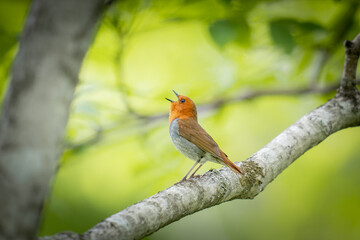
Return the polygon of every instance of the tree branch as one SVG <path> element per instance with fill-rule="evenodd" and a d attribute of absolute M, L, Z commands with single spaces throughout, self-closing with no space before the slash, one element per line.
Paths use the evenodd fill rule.
<path fill-rule="evenodd" d="M 345 60 L 343 72 L 339 90 L 338 93 L 344 95 L 352 97 L 356 96 L 358 92 L 357 88 L 355 87 L 356 83 L 356 73 L 358 61 L 360 53 L 360 34 L 358 34 L 353 41 L 348 41 L 347 39 L 344 43 L 345 49 Z"/>
<path fill-rule="evenodd" d="M 227 168 L 222 168 L 218 170 L 212 170 L 199 177 L 192 178 L 171 187 L 131 206 L 99 223 L 85 233 L 79 235 L 71 232 L 62 233 L 49 237 L 42 238 L 43 240 L 64 239 L 140 239 L 181 218 L 206 208 L 211 207 L 235 199 L 252 199 L 258 194 L 285 169 L 293 162 L 308 150 L 320 143 L 330 135 L 342 129 L 360 125 L 360 109 L 359 92 L 352 91 L 356 96 L 349 98 L 347 92 L 344 96 L 340 90 L 336 97 L 306 115 L 284 131 L 259 151 L 245 161 L 237 163 L 246 173 L 240 177 Z M 357 67 L 353 64 L 345 64 L 344 72 L 354 72 L 354 69 L 346 69 Z M 354 47 L 359 47 L 360 42 L 354 41 Z M 347 50 L 346 55 L 353 54 Z"/>

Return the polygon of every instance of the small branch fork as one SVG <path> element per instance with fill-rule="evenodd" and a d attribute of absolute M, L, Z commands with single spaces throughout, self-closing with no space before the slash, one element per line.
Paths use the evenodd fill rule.
<path fill-rule="evenodd" d="M 307 114 L 285 130 L 252 156 L 239 164 L 244 171 L 244 175 L 239 176 L 235 174 L 228 168 L 224 168 L 207 172 L 199 177 L 190 178 L 133 205 L 109 217 L 82 234 L 67 232 L 60 233 L 53 236 L 40 238 L 42 240 L 79 239 L 83 240 L 98 239 L 140 239 L 153 233 L 163 227 L 188 215 L 219 204 L 236 199 L 252 199 L 258 194 L 284 170 L 303 154 L 310 149 L 320 143 L 330 135 L 340 130 L 350 127 L 360 126 L 359 92 L 355 86 L 356 72 L 360 46 L 360 34 L 351 42 L 345 41 L 345 63 L 343 77 L 337 95 L 326 103 Z"/>
<path fill-rule="evenodd" d="M 360 54 L 360 34 L 358 34 L 353 41 L 346 40 L 344 43 L 345 49 L 345 54 L 344 67 L 341 81 L 340 82 L 340 87 L 338 90 L 338 95 L 341 95 L 345 97 L 359 97 L 359 92 L 357 88 L 356 87 L 356 73 L 358 61 Z"/>

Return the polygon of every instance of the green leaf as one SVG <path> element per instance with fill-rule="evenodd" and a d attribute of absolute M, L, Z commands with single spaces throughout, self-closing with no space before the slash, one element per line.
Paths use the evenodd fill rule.
<path fill-rule="evenodd" d="M 273 40 L 274 44 L 278 47 L 282 49 L 287 53 L 291 53 L 295 46 L 295 42 L 290 32 L 290 25 L 281 21 L 274 21 L 270 22 L 270 34 Z"/>
<path fill-rule="evenodd" d="M 270 27 L 270 33 L 274 43 L 276 46 L 282 49 L 287 53 L 291 53 L 296 44 L 307 42 L 303 40 L 315 33 L 321 33 L 319 32 L 325 33 L 326 29 L 322 26 L 316 23 L 307 21 L 303 22 L 294 19 L 285 18 L 281 19 L 275 20 L 269 23 Z M 312 41 L 313 45 L 317 44 Z"/>
<path fill-rule="evenodd" d="M 226 19 L 218 20 L 212 23 L 209 28 L 209 31 L 214 41 L 218 46 L 223 47 L 230 42 L 235 42 L 242 44 L 248 44 L 250 36 L 250 28 L 248 24 L 244 18 L 240 18 L 238 19 Z"/>
<path fill-rule="evenodd" d="M 232 22 L 228 20 L 218 20 L 211 24 L 209 28 L 210 33 L 212 37 L 216 44 L 222 47 L 227 43 L 236 39 L 237 35 L 236 25 Z"/>
<path fill-rule="evenodd" d="M 294 22 L 294 25 L 298 25 L 296 26 L 301 30 L 305 32 L 306 32 L 323 31 L 325 31 L 325 28 L 322 26 L 318 24 L 311 22 Z"/>

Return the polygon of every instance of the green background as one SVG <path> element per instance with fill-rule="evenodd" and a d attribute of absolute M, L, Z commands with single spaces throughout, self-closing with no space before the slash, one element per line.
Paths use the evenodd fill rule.
<path fill-rule="evenodd" d="M 53 178 L 49 195 L 45 204 L 39 235 L 48 235 L 67 230 L 83 232 L 105 218 L 172 185 L 183 177 L 193 163 L 175 150 L 168 133 L 168 119 L 169 103 L 164 97 L 175 99 L 172 89 L 191 98 L 198 106 L 258 90 L 320 88 L 338 83 L 342 72 L 344 52 L 343 41 L 353 39 L 360 30 L 359 1 L 310 1 L 240 1 L 220 0 L 128 1 L 116 2 L 106 13 L 82 66 L 64 141 L 65 150 L 60 160 L 57 176 Z M 357 239 L 360 235 L 360 128 L 350 128 L 334 134 L 298 159 L 253 200 L 235 200 L 186 217 L 156 232 L 146 239 Z M 313 93 L 288 96 L 264 96 L 245 101 L 229 103 L 217 109 L 199 112 L 199 122 L 213 137 L 233 161 L 242 161 L 260 149 L 303 115 L 319 106 L 335 95 L 335 91 L 325 94 Z M 0 95 L 4 96 L 9 83 L 11 63 L 16 53 L 21 31 L 31 1 L 17 0 L 1 0 L 0 8 Z M 219 165 L 208 163 L 199 171 L 202 173 Z"/>

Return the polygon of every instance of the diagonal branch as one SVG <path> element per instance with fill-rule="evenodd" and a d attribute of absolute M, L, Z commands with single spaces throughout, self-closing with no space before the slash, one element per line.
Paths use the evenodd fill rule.
<path fill-rule="evenodd" d="M 81 235 L 82 239 L 140 239 L 183 217 L 212 206 L 235 199 L 252 199 L 258 194 L 285 169 L 293 162 L 304 153 L 321 142 L 334 132 L 352 126 L 360 126 L 360 114 L 359 109 L 354 114 L 352 101 L 344 100 L 340 98 L 335 98 L 306 115 L 283 132 L 258 152 L 240 164 L 241 168 L 245 170 L 245 175 L 240 178 L 226 168 L 210 171 L 198 178 L 194 178 L 173 186 L 122 211 L 108 218 Z M 68 238 L 70 233 L 61 233 L 52 237 L 42 238 L 47 240 L 56 239 L 63 239 L 63 234 Z M 72 235 L 76 237 L 71 239 L 76 239 L 80 235 Z"/>
<path fill-rule="evenodd" d="M 239 164 L 246 174 L 239 177 L 227 168 L 210 171 L 199 177 L 193 178 L 175 185 L 131 206 L 101 222 L 83 234 L 77 234 L 70 232 L 61 233 L 53 236 L 41 238 L 45 240 L 60 239 L 140 239 L 181 218 L 206 208 L 211 207 L 235 199 L 252 199 L 258 194 L 286 168 L 304 153 L 324 140 L 329 136 L 339 130 L 360 125 L 360 95 L 355 86 L 352 87 L 356 89 L 351 91 L 355 96 L 348 98 L 348 92 L 344 95 L 340 90 L 336 97 L 304 116 L 284 131 L 264 147 L 249 158 Z M 344 72 L 353 72 L 356 68 L 356 64 L 350 63 L 345 65 Z M 352 47 L 359 47 L 360 41 L 354 41 Z M 346 55 L 350 54 L 347 49 Z M 352 57 L 350 61 L 355 61 Z M 351 81 L 355 81 L 354 77 Z"/>

